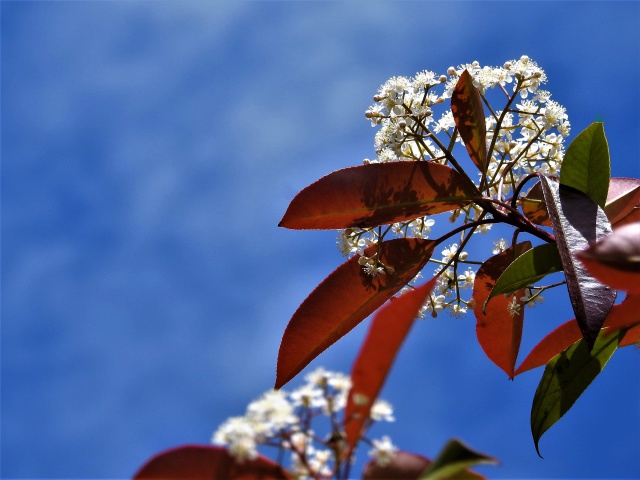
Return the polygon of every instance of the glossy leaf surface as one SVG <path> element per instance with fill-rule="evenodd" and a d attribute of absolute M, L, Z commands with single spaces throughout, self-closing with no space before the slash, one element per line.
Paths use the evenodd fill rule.
<path fill-rule="evenodd" d="M 523 242 L 487 260 L 477 271 L 474 284 L 473 297 L 476 303 L 474 310 L 476 321 L 476 334 L 480 345 L 488 358 L 504 371 L 512 379 L 514 375 L 514 368 L 521 342 L 524 314 L 523 303 L 520 299 L 525 291 L 518 291 L 515 295 L 518 307 L 517 312 L 512 317 L 508 306 L 512 299 L 499 296 L 493 299 L 483 312 L 483 307 L 497 280 L 518 255 L 531 248 L 531 242 Z"/>
<path fill-rule="evenodd" d="M 598 240 L 611 232 L 611 227 L 604 211 L 582 192 L 558 183 L 546 177 L 541 177 L 541 182 L 550 219 L 551 219 L 558 249 L 561 258 L 569 295 L 576 319 L 587 345 L 592 346 L 609 311 L 615 300 L 616 292 L 608 286 L 604 285 L 590 275 L 580 261 L 575 258 L 575 253 L 586 248 L 590 242 Z"/>
<path fill-rule="evenodd" d="M 577 252 L 577 256 L 586 267 L 590 274 L 602 282 L 617 289 L 640 293 L 640 223 L 634 223 L 622 227 L 615 230 L 609 235 L 592 244 L 585 250 Z"/>
<path fill-rule="evenodd" d="M 475 465 L 490 464 L 496 465 L 498 463 L 496 459 L 471 449 L 459 440 L 453 439 L 448 442 L 438 456 L 420 478 L 422 480 L 444 480 L 458 477 L 454 476 L 462 473 L 468 468 Z"/>
<path fill-rule="evenodd" d="M 354 449 L 361 435 L 363 425 L 368 418 L 371 409 L 384 383 L 398 351 L 418 314 L 433 288 L 439 277 L 435 277 L 427 283 L 409 291 L 394 299 L 377 313 L 374 318 L 351 372 L 352 386 L 350 390 L 345 411 L 345 428 L 347 443 L 350 449 Z"/>
<path fill-rule="evenodd" d="M 267 458 L 260 456 L 253 460 L 248 460 L 241 464 L 235 462 L 225 449 L 220 447 L 201 445 L 187 445 L 162 452 L 150 459 L 134 476 L 135 480 L 151 479 L 158 480 L 162 479 L 169 480 L 181 479 L 188 480 L 274 480 L 293 479 L 290 475 L 279 466 Z"/>
<path fill-rule="evenodd" d="M 407 220 L 451 210 L 467 205 L 475 194 L 475 190 L 464 177 L 449 167 L 434 162 L 418 161 L 401 161 L 364 165 L 338 170 L 322 178 L 304 189 L 294 197 L 279 225 L 290 229 L 338 229 L 352 227 L 365 228 Z"/>
<path fill-rule="evenodd" d="M 486 136 L 486 131 L 485 116 L 479 91 L 473 84 L 473 78 L 466 69 L 461 75 L 452 93 L 451 100 L 451 109 L 456 126 L 471 159 L 481 172 L 485 174 L 487 161 Z"/>
<path fill-rule="evenodd" d="M 412 279 L 421 270 L 428 260 L 434 247 L 434 242 L 429 240 L 400 238 L 381 243 L 365 249 L 365 255 L 372 257 L 379 245 L 382 263 L 394 269 L 394 273 L 373 277 L 365 273 L 359 264 L 357 255 L 347 261 L 326 278 L 307 298 L 294 314 L 285 331 L 279 350 L 276 381 L 275 388 L 279 388 L 290 380 L 323 351 L 347 333 L 368 316 L 376 310 Z"/>
<path fill-rule="evenodd" d="M 562 271 L 562 264 L 556 243 L 549 243 L 540 245 L 528 250 L 514 260 L 505 270 L 498 279 L 488 298 L 487 302 L 497 295 L 502 294 L 508 294 L 533 284 L 547 275 L 556 272 Z"/>
<path fill-rule="evenodd" d="M 547 365 L 534 397 L 531 415 L 531 429 L 536 449 L 540 456 L 539 441 L 544 432 L 552 426 L 572 407 L 575 402 L 602 370 L 616 349 L 624 331 L 616 334 L 607 336 L 601 334 L 597 338 L 591 350 L 582 338 L 565 351 L 554 357 Z"/>
<path fill-rule="evenodd" d="M 610 163 L 608 143 L 605 136 L 603 124 L 599 121 L 590 125 L 575 138 L 568 147 L 563 160 L 560 180 L 561 184 L 577 189 L 585 194 L 601 207 L 605 206 L 609 187 L 610 171 Z"/>
<path fill-rule="evenodd" d="M 515 372 L 516 375 L 546 364 L 555 356 L 568 348 L 580 339 L 582 335 L 575 319 L 571 319 L 558 327 L 546 336 L 536 345 Z M 613 306 L 602 326 L 607 328 L 605 335 L 613 333 L 621 329 L 627 328 L 640 322 L 640 295 L 628 295 L 622 303 Z M 626 334 L 619 346 L 628 345 L 627 335 L 630 341 L 633 336 Z"/>
<path fill-rule="evenodd" d="M 615 177 L 610 179 L 609 189 L 606 202 L 604 209 L 611 223 L 614 224 L 620 221 L 630 214 L 633 210 L 640 202 L 640 180 L 632 178 L 621 178 Z"/>

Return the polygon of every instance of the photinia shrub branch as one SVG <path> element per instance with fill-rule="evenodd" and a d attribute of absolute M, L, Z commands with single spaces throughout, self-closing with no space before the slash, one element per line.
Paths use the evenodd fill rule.
<path fill-rule="evenodd" d="M 435 460 L 397 449 L 389 437 L 369 439 L 369 428 L 377 421 L 394 421 L 392 407 L 378 397 L 404 341 L 418 318 L 474 315 L 477 340 L 487 357 L 512 379 L 526 370 L 546 366 L 532 402 L 531 430 L 537 454 L 541 436 L 567 412 L 619 348 L 640 342 L 639 296 L 640 274 L 640 179 L 612 178 L 608 144 L 602 123 L 592 123 L 565 148 L 571 127 L 565 110 L 544 87 L 546 74 L 531 58 L 524 56 L 493 68 L 476 62 L 450 67 L 444 76 L 425 70 L 411 77 L 395 76 L 381 86 L 364 116 L 378 129 L 374 139 L 375 157 L 328 174 L 295 195 L 278 226 L 287 228 L 337 230 L 337 247 L 346 258 L 301 304 L 286 327 L 278 354 L 275 389 L 250 404 L 244 416 L 229 419 L 213 434 L 214 447 L 188 446 L 164 452 L 146 463 L 135 478 L 166 477 L 197 478 L 349 478 L 359 445 L 369 445 L 372 459 L 364 468 L 363 478 L 457 479 L 482 477 L 466 468 L 496 461 L 452 439 Z M 525 310 L 545 300 L 542 294 L 551 288 L 565 288 L 575 316 L 545 336 L 516 368 L 524 331 Z M 324 351 L 373 313 L 373 320 L 349 377 L 320 369 L 306 375 L 307 384 L 288 393 L 283 389 Z M 512 228 L 511 240 L 489 237 L 493 224 Z M 276 448 L 277 464 L 257 451 L 262 445 Z M 322 415 L 329 419 L 323 437 L 312 426 Z M 563 280 L 538 284 L 550 274 L 565 275 Z M 614 306 L 618 289 L 629 292 L 623 302 Z M 479 245 L 471 259 L 464 249 Z M 525 192 L 530 180 L 538 180 Z"/>

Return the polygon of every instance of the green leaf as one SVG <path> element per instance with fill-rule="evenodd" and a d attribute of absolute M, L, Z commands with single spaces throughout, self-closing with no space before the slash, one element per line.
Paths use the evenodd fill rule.
<path fill-rule="evenodd" d="M 575 402 L 602 370 L 617 348 L 620 341 L 624 335 L 625 331 L 618 332 L 614 335 L 604 335 L 602 331 L 597 337 L 593 347 L 590 352 L 584 339 L 581 339 L 565 351 L 555 356 L 547 365 L 534 397 L 531 414 L 531 429 L 537 453 L 541 456 L 538 443 L 543 433 L 553 425 L 572 407 Z"/>
<path fill-rule="evenodd" d="M 511 293 L 534 283 L 551 273 L 562 271 L 563 267 L 556 243 L 548 243 L 533 248 L 527 251 L 515 259 L 505 270 L 498 279 L 489 296 L 485 303 L 485 307 L 489 300 L 497 295 L 502 294 Z"/>
<path fill-rule="evenodd" d="M 482 454 L 471 449 L 457 439 L 453 439 L 448 442 L 438 456 L 420 478 L 420 480 L 443 480 L 453 478 L 457 474 L 474 465 L 483 464 L 498 464 L 497 460 L 489 456 Z"/>
<path fill-rule="evenodd" d="M 609 180 L 611 175 L 609 150 L 602 123 L 597 122 L 592 124 L 577 136 L 569 146 L 563 159 L 560 180 L 561 184 L 572 187 L 588 195 L 595 203 L 604 208 L 609 188 Z"/>

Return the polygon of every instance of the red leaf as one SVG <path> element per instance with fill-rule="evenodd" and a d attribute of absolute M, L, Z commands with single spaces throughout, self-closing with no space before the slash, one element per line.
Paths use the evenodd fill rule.
<path fill-rule="evenodd" d="M 275 388 L 280 388 L 290 380 L 323 351 L 347 333 L 378 308 L 418 274 L 427 262 L 435 246 L 434 242 L 429 240 L 400 238 L 385 242 L 370 247 L 365 250 L 365 255 L 370 256 L 380 247 L 380 260 L 386 265 L 394 269 L 394 273 L 373 277 L 363 272 L 356 255 L 339 267 L 331 274 L 311 293 L 294 314 L 284 333 L 279 352 Z"/>
<path fill-rule="evenodd" d="M 603 210 L 584 193 L 543 176 L 540 178 L 547 208 L 552 224 L 565 274 L 570 300 L 579 326 L 588 348 L 592 348 L 601 327 L 615 300 L 616 292 L 589 275 L 586 269 L 575 257 L 575 253 L 586 248 L 590 242 L 598 240 L 611 232 L 610 224 Z"/>
<path fill-rule="evenodd" d="M 615 229 L 619 228 L 625 225 L 631 224 L 636 222 L 640 222 L 640 206 L 635 206 L 631 212 L 621 219 L 616 222 L 613 226 L 614 230 Z"/>
<path fill-rule="evenodd" d="M 435 277 L 429 282 L 394 299 L 377 313 L 371 325 L 351 372 L 352 386 L 350 390 L 345 411 L 345 431 L 349 451 L 353 451 L 362 433 L 362 428 L 369 415 L 371 408 L 381 389 L 397 353 L 409 330 L 439 277 Z"/>
<path fill-rule="evenodd" d="M 158 480 L 162 479 L 171 480 L 179 479 L 188 480 L 259 480 L 292 479 L 290 475 L 279 466 L 263 456 L 240 464 L 235 461 L 224 448 L 211 446 L 197 445 L 187 445 L 161 452 L 150 459 L 134 476 L 134 480 L 151 479 Z"/>
<path fill-rule="evenodd" d="M 516 375 L 540 366 L 547 364 L 554 356 L 568 348 L 581 338 L 582 335 L 575 319 L 571 319 L 554 330 L 535 346 L 515 372 Z M 605 321 L 603 326 L 608 328 L 611 333 L 627 327 L 631 324 L 637 323 L 631 318 L 638 318 L 638 313 L 640 310 L 640 296 L 634 295 L 635 296 L 628 295 L 621 304 L 613 306 Z M 628 334 L 624 337 L 623 342 L 627 339 Z"/>
<path fill-rule="evenodd" d="M 524 372 L 540 366 L 545 365 L 557 354 L 567 349 L 583 336 L 575 319 L 571 319 L 554 330 L 535 346 L 519 367 L 515 371 L 515 376 Z"/>
<path fill-rule="evenodd" d="M 633 215 L 635 207 L 640 204 L 640 180 L 636 179 L 620 177 L 615 177 L 610 179 L 608 194 L 604 210 L 612 225 L 616 226 L 617 222 L 626 223 L 628 215 Z M 521 200 L 522 209 L 526 217 L 532 222 L 539 225 L 552 226 L 548 217 L 540 182 L 537 182 Z M 640 220 L 639 216 L 636 220 Z"/>
<path fill-rule="evenodd" d="M 432 461 L 420 455 L 402 451 L 396 451 L 390 463 L 384 467 L 376 464 L 375 461 L 370 461 L 364 466 L 362 480 L 385 480 L 389 479 L 402 480 L 415 480 L 419 479 L 422 473 L 431 465 Z"/>
<path fill-rule="evenodd" d="M 629 329 L 619 344 L 619 347 L 629 346 L 632 345 L 636 345 L 640 343 L 640 325 L 636 325 L 636 326 Z"/>
<path fill-rule="evenodd" d="M 640 202 L 640 179 L 615 177 L 610 179 L 609 189 L 606 202 L 604 209 L 612 225 L 625 218 Z"/>
<path fill-rule="evenodd" d="M 605 322 L 604 326 L 608 328 L 611 333 L 613 333 L 617 330 L 632 327 L 640 322 L 640 295 L 636 294 L 628 294 L 620 304 L 613 307 Z"/>
<path fill-rule="evenodd" d="M 473 298 L 476 303 L 474 310 L 476 318 L 476 333 L 478 341 L 488 358 L 503 370 L 512 379 L 514 375 L 514 369 L 521 342 L 524 314 L 523 302 L 519 299 L 525 294 L 523 288 L 507 298 L 503 295 L 496 296 L 486 305 L 485 314 L 482 309 L 496 282 L 505 269 L 520 255 L 531 248 L 531 243 L 527 241 L 510 248 L 486 261 L 477 271 L 474 284 Z M 515 315 L 511 316 L 508 306 L 514 295 L 520 307 Z"/>
<path fill-rule="evenodd" d="M 577 252 L 577 256 L 591 274 L 596 278 L 606 284 L 617 289 L 640 293 L 640 223 L 634 223 L 618 228 L 609 235 L 592 244 L 585 250 Z"/>
<path fill-rule="evenodd" d="M 473 79 L 466 69 L 461 75 L 454 90 L 453 89 L 451 100 L 451 109 L 456 125 L 470 157 L 474 163 L 483 174 L 486 170 L 487 161 L 486 138 L 486 132 L 485 117 L 480 94 L 478 90 L 473 84 Z"/>
<path fill-rule="evenodd" d="M 533 186 L 520 201 L 524 215 L 533 223 L 546 226 L 551 226 L 551 222 L 548 216 L 540 182 L 536 182 Z"/>
<path fill-rule="evenodd" d="M 402 161 L 386 163 L 365 165 L 338 170 L 322 178 L 299 192 L 292 201 L 279 225 L 290 229 L 339 229 L 351 227 L 365 228 L 407 220 L 451 210 L 467 205 L 475 194 L 474 188 L 459 173 L 447 166 L 432 162 L 416 161 Z"/>

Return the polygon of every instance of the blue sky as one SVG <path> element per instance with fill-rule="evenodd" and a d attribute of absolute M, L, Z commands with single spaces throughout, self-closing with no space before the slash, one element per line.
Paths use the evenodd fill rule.
<path fill-rule="evenodd" d="M 335 246 L 335 232 L 293 232 L 276 227 L 294 193 L 321 176 L 373 156 L 373 134 L 363 114 L 380 84 L 393 75 L 411 75 L 423 69 L 445 72 L 448 66 L 474 61 L 495 66 L 526 53 L 546 70 L 553 98 L 566 107 L 576 134 L 594 120 L 603 120 L 610 145 L 613 176 L 640 176 L 638 140 L 640 99 L 640 4 L 636 2 L 271 2 L 241 1 L 2 2 L 2 405 L 2 478 L 125 478 L 154 452 L 185 443 L 207 443 L 213 430 L 227 417 L 243 413 L 245 404 L 273 385 L 279 340 L 291 315 L 310 291 L 343 260 Z M 564 419 L 541 438 L 542 461 L 536 455 L 529 431 L 530 404 L 542 370 L 531 371 L 512 382 L 483 355 L 475 339 L 474 322 L 471 316 L 461 319 L 441 318 L 416 324 L 398 359 L 382 396 L 395 405 L 397 422 L 374 433 L 388 433 L 400 448 L 432 456 L 454 436 L 502 460 L 501 468 L 482 470 L 493 478 L 631 478 L 640 473 L 640 358 L 633 348 L 622 349 Z M 548 301 L 526 320 L 524 350 L 554 326 L 573 316 L 567 301 Z M 366 329 L 368 321 L 324 353 L 313 365 L 348 372 Z"/>

